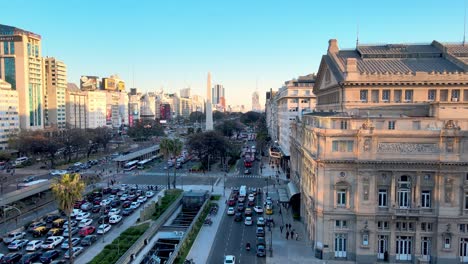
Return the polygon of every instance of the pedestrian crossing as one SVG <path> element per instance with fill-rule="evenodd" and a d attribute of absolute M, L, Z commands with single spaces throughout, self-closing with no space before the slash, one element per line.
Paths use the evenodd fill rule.
<path fill-rule="evenodd" d="M 148 184 L 147 184 L 120 184 L 121 186 L 124 185 L 128 186 L 130 188 L 135 188 L 140 189 L 144 191 L 148 191 L 151 190 L 153 191 L 165 189 L 167 188 L 167 185 Z"/>
<path fill-rule="evenodd" d="M 227 177 L 243 178 L 266 178 L 266 176 L 260 175 L 251 174 L 245 175 L 246 174 L 241 175 L 237 174 L 235 175 L 231 175 Z"/>

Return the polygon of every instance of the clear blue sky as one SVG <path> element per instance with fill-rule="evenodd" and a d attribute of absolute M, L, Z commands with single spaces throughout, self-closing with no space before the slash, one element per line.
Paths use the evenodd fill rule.
<path fill-rule="evenodd" d="M 138 1 L 134 0 L 98 1 L 53 1 L 16 0 L 1 2 L 0 23 L 18 27 L 42 35 L 43 55 L 56 57 L 68 64 L 68 82 L 79 83 L 80 75 L 97 75 L 103 77 L 116 73 L 127 82 L 127 87 L 134 85 L 144 91 L 156 90 L 162 87 L 169 91 L 177 91 L 181 88 L 191 85 L 193 93 L 205 95 L 207 71 L 212 72 L 214 82 L 222 83 L 226 87 L 227 104 L 251 106 L 251 95 L 257 85 L 263 103 L 264 92 L 270 88 L 277 89 L 287 80 L 317 71 L 321 56 L 325 53 L 329 38 L 337 38 L 340 48 L 351 48 L 355 47 L 356 31 L 358 20 L 360 43 L 375 43 L 430 42 L 435 39 L 444 42 L 462 41 L 465 0 L 427 1 L 394 0 L 390 1 L 274 1 L 251 0 L 223 1 L 190 1 L 170 0 Z"/>

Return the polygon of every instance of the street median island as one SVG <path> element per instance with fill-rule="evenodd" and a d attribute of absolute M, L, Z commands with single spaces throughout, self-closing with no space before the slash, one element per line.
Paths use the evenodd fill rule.
<path fill-rule="evenodd" d="M 155 231 L 155 227 L 160 227 L 157 223 L 160 217 L 175 203 L 180 203 L 182 190 L 175 189 L 171 190 L 166 190 L 165 194 L 155 206 L 153 216 L 151 222 L 146 222 L 132 226 L 126 230 L 110 244 L 104 247 L 104 250 L 96 256 L 88 264 L 103 264 L 126 263 L 130 263 L 126 261 L 129 257 L 131 259 L 133 254 L 138 253 L 145 244 L 145 242 Z"/>

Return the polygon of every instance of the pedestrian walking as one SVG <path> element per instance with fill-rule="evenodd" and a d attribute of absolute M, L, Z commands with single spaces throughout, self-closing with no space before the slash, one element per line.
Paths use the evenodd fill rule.
<path fill-rule="evenodd" d="M 289 231 L 287 231 L 286 234 L 286 238 L 288 241 L 289 235 Z"/>
<path fill-rule="evenodd" d="M 282 234 L 283 229 L 283 225 L 281 225 L 280 227 L 280 231 Z"/>
<path fill-rule="evenodd" d="M 282 211 L 280 207 L 279 212 L 279 214 L 282 215 Z"/>
<path fill-rule="evenodd" d="M 292 231 L 290 232 L 291 236 L 291 239 L 293 239 L 294 235 L 294 231 Z"/>
<path fill-rule="evenodd" d="M 295 238 L 297 242 L 298 240 L 298 233 L 295 233 Z"/>

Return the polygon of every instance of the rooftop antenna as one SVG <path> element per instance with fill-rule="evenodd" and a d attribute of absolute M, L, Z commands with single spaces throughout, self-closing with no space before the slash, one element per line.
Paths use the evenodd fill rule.
<path fill-rule="evenodd" d="M 356 37 L 356 49 L 358 48 L 359 42 L 359 19 L 358 19 L 357 23 L 357 27 L 356 31 L 357 29 L 356 34 L 357 34 Z"/>

